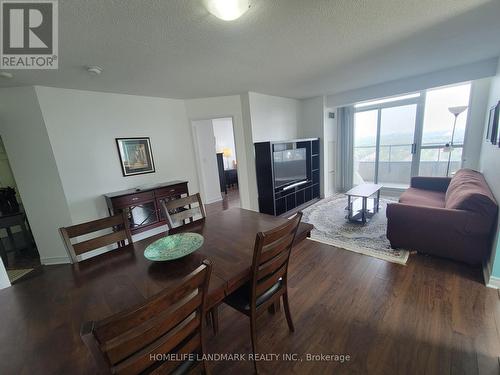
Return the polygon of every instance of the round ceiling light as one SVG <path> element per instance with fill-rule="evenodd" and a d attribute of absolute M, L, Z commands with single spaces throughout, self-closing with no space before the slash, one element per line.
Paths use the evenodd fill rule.
<path fill-rule="evenodd" d="M 204 0 L 206 6 L 209 12 L 215 16 L 221 19 L 226 21 L 230 21 L 235 20 L 242 16 L 250 7 L 249 0 Z"/>

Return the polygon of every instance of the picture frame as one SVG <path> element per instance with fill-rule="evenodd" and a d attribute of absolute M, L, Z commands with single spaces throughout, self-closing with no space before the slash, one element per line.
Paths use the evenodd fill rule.
<path fill-rule="evenodd" d="M 494 111 L 493 122 L 491 132 L 491 142 L 494 146 L 498 144 L 498 130 L 500 110 L 500 102 L 494 107 Z"/>
<path fill-rule="evenodd" d="M 131 138 L 115 138 L 121 165 L 123 177 L 151 173 L 155 173 L 155 168 L 153 156 L 150 139 L 149 137 L 135 137 Z"/>
<path fill-rule="evenodd" d="M 488 121 L 487 125 L 486 140 L 487 142 L 491 142 L 492 133 L 494 116 L 496 107 L 494 106 L 490 108 L 489 113 Z"/>

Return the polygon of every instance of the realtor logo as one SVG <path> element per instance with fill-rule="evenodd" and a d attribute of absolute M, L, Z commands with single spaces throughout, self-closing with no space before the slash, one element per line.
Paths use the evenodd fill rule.
<path fill-rule="evenodd" d="M 5 69 L 58 69 L 58 7 L 57 0 L 24 1 L 18 0 L 0 0 L 0 17 L 2 36 L 0 40 L 0 68 Z"/>

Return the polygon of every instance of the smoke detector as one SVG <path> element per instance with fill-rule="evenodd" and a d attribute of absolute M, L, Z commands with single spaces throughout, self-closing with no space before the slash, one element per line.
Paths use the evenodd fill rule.
<path fill-rule="evenodd" d="M 11 79 L 15 76 L 12 73 L 8 72 L 0 72 L 0 77 L 3 78 L 7 79 Z"/>
<path fill-rule="evenodd" d="M 103 69 L 101 67 L 97 66 L 89 66 L 86 68 L 88 72 L 92 75 L 100 75 L 102 73 Z"/>

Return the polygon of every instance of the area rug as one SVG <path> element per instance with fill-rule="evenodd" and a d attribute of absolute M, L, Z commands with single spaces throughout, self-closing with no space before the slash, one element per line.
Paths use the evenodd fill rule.
<path fill-rule="evenodd" d="M 392 200 L 380 198 L 380 210 L 364 225 L 347 221 L 346 216 L 347 197 L 341 193 L 325 199 L 303 210 L 303 221 L 314 225 L 310 239 L 316 241 L 328 244 L 336 247 L 370 256 L 392 262 L 402 264 L 406 264 L 411 251 L 402 249 L 392 249 L 389 241 L 386 237 L 387 220 L 385 211 L 388 203 L 394 202 Z"/>
<path fill-rule="evenodd" d="M 28 274 L 34 270 L 35 269 L 29 268 L 31 269 L 19 269 L 7 270 L 7 272 L 10 282 L 13 283 L 17 281 Z"/>

